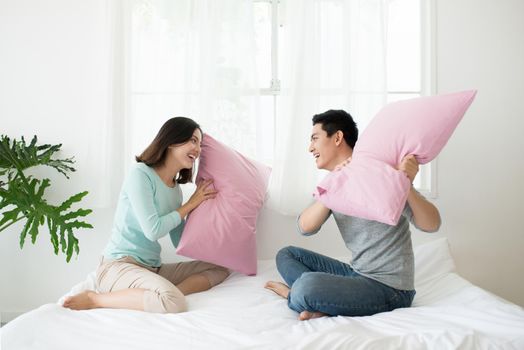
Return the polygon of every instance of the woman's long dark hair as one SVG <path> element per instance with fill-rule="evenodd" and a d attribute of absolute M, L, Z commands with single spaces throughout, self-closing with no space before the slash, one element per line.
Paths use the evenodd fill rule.
<path fill-rule="evenodd" d="M 182 144 L 188 141 L 192 137 L 195 130 L 198 129 L 202 132 L 201 128 L 196 122 L 189 118 L 183 117 L 174 117 L 165 122 L 152 142 L 140 155 L 135 157 L 137 162 L 142 162 L 151 167 L 160 166 L 164 164 L 167 152 L 167 148 L 172 145 Z M 192 182 L 193 169 L 181 169 L 177 178 L 172 180 L 175 182 L 180 184 L 184 184 L 188 182 Z"/>

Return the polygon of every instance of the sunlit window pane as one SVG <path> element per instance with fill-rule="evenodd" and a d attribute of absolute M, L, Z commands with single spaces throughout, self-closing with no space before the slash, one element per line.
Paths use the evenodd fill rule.
<path fill-rule="evenodd" d="M 272 163 L 274 146 L 274 118 L 275 96 L 269 95 L 260 95 L 260 104 L 259 108 L 260 112 L 260 117 L 257 123 L 257 153 L 259 156 L 260 160 L 269 165 Z"/>
<path fill-rule="evenodd" d="M 421 87 L 421 67 L 420 63 L 421 57 L 421 43 L 420 0 L 391 0 L 389 8 L 387 44 L 387 69 L 388 91 L 420 91 Z"/>
<path fill-rule="evenodd" d="M 319 51 L 320 57 L 319 67 L 320 73 L 320 89 L 339 89 L 343 87 L 343 75 L 340 73 L 344 71 L 343 50 L 344 50 L 343 39 L 343 4 L 339 1 L 322 1 L 319 5 L 319 14 L 321 26 L 321 30 L 318 34 L 321 38 L 321 47 Z"/>
<path fill-rule="evenodd" d="M 254 26 L 256 45 L 256 61 L 258 76 L 258 80 L 261 88 L 269 88 L 271 81 L 271 12 L 271 4 L 268 2 L 254 2 Z"/>
<path fill-rule="evenodd" d="M 410 99 L 420 97 L 420 94 L 418 93 L 389 93 L 387 96 L 387 103 L 389 103 L 397 101 Z"/>

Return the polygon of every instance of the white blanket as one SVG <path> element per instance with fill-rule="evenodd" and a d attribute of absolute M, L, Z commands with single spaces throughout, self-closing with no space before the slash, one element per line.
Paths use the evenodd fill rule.
<path fill-rule="evenodd" d="M 262 287 L 267 280 L 281 280 L 273 261 L 259 261 L 259 274 L 251 278 L 234 272 L 225 282 L 209 291 L 188 296 L 189 311 L 185 313 L 162 315 L 128 310 L 100 309 L 84 311 L 74 311 L 61 307 L 60 303 L 44 305 L 19 317 L 0 329 L 2 350 L 43 349 L 55 350 L 64 349 L 123 349 L 295 349 L 524 349 L 524 311 L 521 307 L 507 302 L 473 285 L 453 272 L 453 264 L 445 240 L 439 240 L 416 248 L 416 295 L 413 307 L 366 317 L 327 317 L 299 322 L 297 313 L 287 308 L 285 300 Z M 70 294 L 94 286 L 92 273 L 87 280 L 74 287 Z"/>

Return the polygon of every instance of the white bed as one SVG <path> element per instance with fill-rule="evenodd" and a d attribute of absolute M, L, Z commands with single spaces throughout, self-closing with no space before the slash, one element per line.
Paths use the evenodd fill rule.
<path fill-rule="evenodd" d="M 63 349 L 127 349 L 369 349 L 524 349 L 524 309 L 501 299 L 473 285 L 453 272 L 454 266 L 445 238 L 415 248 L 417 294 L 412 307 L 366 317 L 327 317 L 306 321 L 297 321 L 297 313 L 287 308 L 285 300 L 262 287 L 270 279 L 281 280 L 272 261 L 259 261 L 259 275 L 250 278 L 235 272 L 222 284 L 206 292 L 188 296 L 189 311 L 182 314 L 161 315 L 127 310 L 100 309 L 85 311 L 72 311 L 61 307 L 60 303 L 44 305 L 19 317 L 0 329 L 1 350 L 44 349 L 56 350 Z M 73 288 L 71 294 L 93 285 L 93 274 Z"/>

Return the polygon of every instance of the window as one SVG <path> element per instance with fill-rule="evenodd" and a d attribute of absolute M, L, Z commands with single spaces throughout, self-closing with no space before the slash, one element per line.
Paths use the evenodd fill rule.
<path fill-rule="evenodd" d="M 389 0 L 387 9 L 388 15 L 386 68 L 387 66 L 387 103 L 431 94 L 430 81 L 430 71 L 428 62 L 429 54 L 428 5 L 428 1 L 422 0 Z M 267 118 L 260 131 L 265 141 L 264 146 L 264 161 L 271 163 L 273 151 L 273 138 L 275 121 L 278 117 L 277 102 L 280 92 L 281 81 L 279 71 L 279 63 L 282 59 L 282 33 L 285 29 L 285 23 L 283 17 L 290 14 L 285 13 L 285 0 L 253 0 L 254 11 L 257 69 L 260 86 L 260 107 L 264 115 L 271 115 L 273 118 Z M 415 187 L 425 194 L 431 196 L 435 194 L 434 175 L 435 167 L 434 163 L 422 165 L 414 183 Z M 331 17 L 329 24 L 335 33 L 342 29 L 343 22 L 337 14 L 339 4 L 343 0 L 326 0 L 320 2 L 324 13 Z M 365 127 L 365 123 L 358 122 L 361 132 Z M 325 45 L 332 45 L 337 42 L 335 37 L 332 42 Z"/>
<path fill-rule="evenodd" d="M 274 155 L 276 127 L 280 112 L 278 106 L 291 79 L 284 79 L 289 70 L 283 64 L 289 56 L 293 55 L 290 43 L 284 42 L 291 29 L 290 22 L 298 18 L 290 9 L 291 3 L 285 0 L 253 0 L 249 2 L 179 2 L 160 0 L 135 0 L 128 3 L 125 54 L 128 59 L 126 71 L 127 86 L 126 157 L 139 153 L 150 141 L 166 116 L 185 115 L 193 117 L 202 124 L 204 129 L 245 154 L 272 165 Z M 374 108 L 388 102 L 430 94 L 429 70 L 428 8 L 429 0 L 390 0 L 380 3 L 380 12 L 372 8 L 358 13 L 358 7 L 372 7 L 375 2 L 346 2 L 342 0 L 309 0 L 298 5 L 308 4 L 309 20 L 317 20 L 321 33 L 319 55 L 303 74 L 318 73 L 315 82 L 308 86 L 310 96 L 320 96 L 320 108 L 338 108 L 342 105 L 354 106 L 349 112 L 357 117 L 360 130 L 366 129 L 367 119 L 372 117 Z M 381 48 L 378 54 L 360 54 L 357 59 L 361 66 L 368 60 L 381 61 L 385 50 L 385 72 L 378 73 L 387 85 L 380 84 L 381 98 L 374 97 L 375 87 L 368 88 L 367 79 L 358 76 L 359 84 L 349 86 L 338 70 L 348 68 L 341 56 L 349 50 L 342 34 L 351 26 L 379 32 L 386 22 L 386 46 L 380 41 Z M 415 186 L 427 195 L 434 190 L 431 173 L 435 171 L 434 164 L 421 167 Z M 373 100 L 364 118 L 356 105 L 365 99 Z M 370 14 L 380 18 L 380 27 L 375 27 L 376 18 L 365 17 Z M 357 37 L 358 45 L 368 45 L 367 41 Z M 384 100 L 384 85 L 388 92 Z M 358 3 L 356 12 L 351 6 Z M 359 75 L 359 69 L 350 73 Z M 320 71 L 312 72 L 317 65 Z"/>
<path fill-rule="evenodd" d="M 427 41 L 428 31 L 425 25 L 428 11 L 427 2 L 418 0 L 392 0 L 389 6 L 388 49 L 387 65 L 388 97 L 388 102 L 428 95 L 433 91 L 429 88 L 428 65 L 426 61 L 428 57 Z M 435 184 L 431 183 L 437 165 L 433 162 L 422 166 L 413 185 L 425 194 L 435 196 Z"/>

